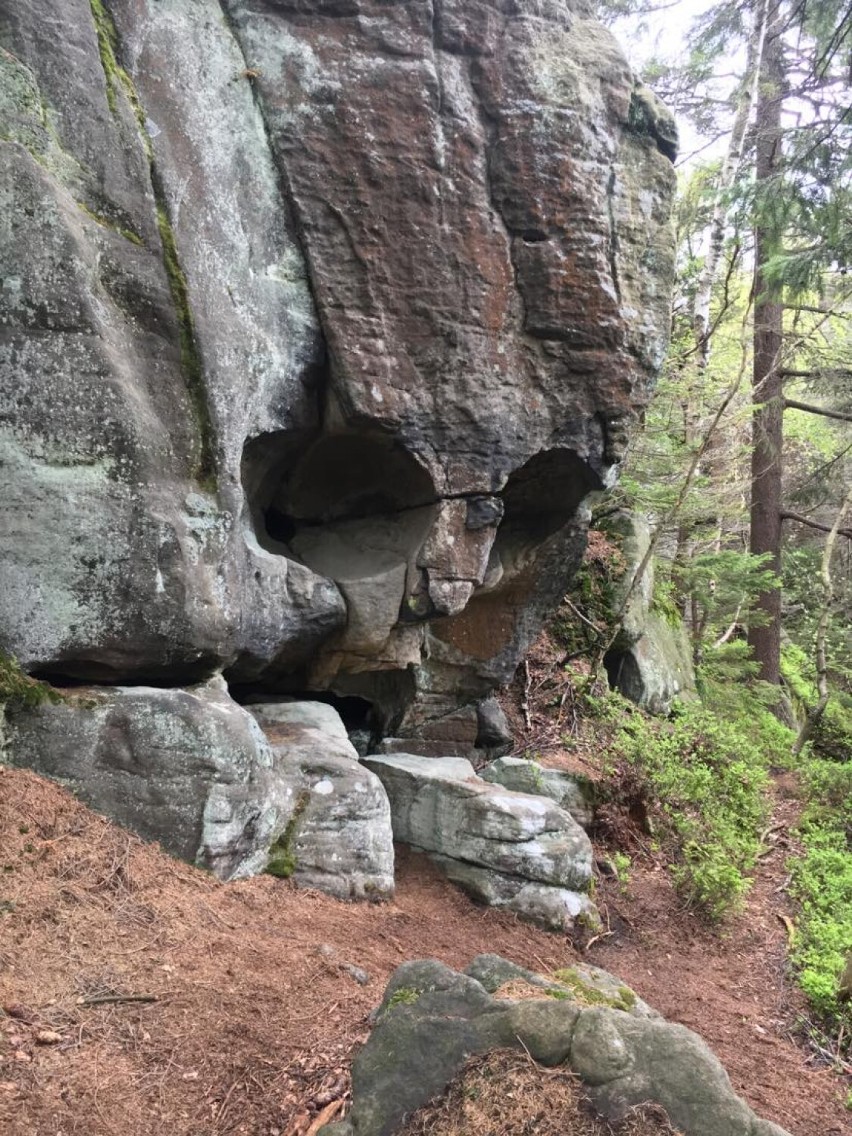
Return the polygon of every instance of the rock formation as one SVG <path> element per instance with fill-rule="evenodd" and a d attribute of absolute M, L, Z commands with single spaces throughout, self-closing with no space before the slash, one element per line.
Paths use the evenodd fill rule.
<path fill-rule="evenodd" d="M 366 701 L 375 732 L 408 734 L 505 681 L 583 549 L 584 495 L 609 482 L 662 357 L 668 324 L 672 123 L 633 78 L 614 41 L 579 2 L 312 0 L 67 0 L 0 3 L 0 257 L 0 646 L 33 672 L 87 681 L 186 685 L 222 671 L 232 688 L 332 692 Z"/>
<path fill-rule="evenodd" d="M 552 930 L 570 931 L 577 919 L 596 929 L 600 925 L 599 915 L 587 894 L 592 878 L 592 846 L 585 832 L 569 811 L 561 808 L 547 792 L 517 791 L 499 784 L 503 769 L 497 762 L 491 767 L 493 781 L 478 777 L 467 759 L 400 754 L 364 758 L 364 764 L 378 777 L 388 794 L 394 838 L 429 853 L 451 880 L 488 905 L 508 908 Z M 520 762 L 530 770 L 544 772 L 533 762 Z"/>
<path fill-rule="evenodd" d="M 505 727 L 487 697 L 510 674 L 583 553 L 587 494 L 610 483 L 663 356 L 669 320 L 674 127 L 581 0 L 71 0 L 0 0 L 0 651 L 64 688 L 85 683 L 87 696 L 15 717 L 8 756 L 78 783 L 91 801 L 227 876 L 261 862 L 301 816 L 300 874 L 344 894 L 389 890 L 389 819 L 373 795 L 360 813 L 352 785 L 375 784 L 340 737 L 318 750 L 301 736 L 314 725 L 264 721 L 265 737 L 236 702 L 333 702 L 362 752 L 400 749 L 437 755 L 506 750 Z M 314 782 L 334 784 L 328 819 L 368 836 L 366 859 L 337 872 Z"/>
<path fill-rule="evenodd" d="M 478 956 L 462 975 L 433 960 L 404 963 L 390 979 L 370 1038 L 353 1063 L 353 1103 L 348 1120 L 320 1130 L 329 1136 L 393 1136 L 407 1115 L 443 1092 L 470 1057 L 500 1047 L 523 1047 L 529 1057 L 545 1066 L 566 1065 L 580 1078 L 598 1112 L 612 1121 L 625 1117 L 632 1107 L 649 1101 L 661 1105 L 683 1136 L 788 1136 L 776 1124 L 758 1118 L 734 1092 L 723 1066 L 700 1038 L 686 1027 L 665 1021 L 618 980 L 597 968 L 580 965 L 549 975 L 537 975 L 494 955 Z"/>
<path fill-rule="evenodd" d="M 9 713 L 7 747 L 15 762 L 62 781 L 90 805 L 177 856 L 202 865 L 226 880 L 267 871 L 344 898 L 386 898 L 393 894 L 393 841 L 388 799 L 378 778 L 361 764 L 335 709 L 318 703 L 298 702 L 251 705 L 250 712 L 233 702 L 221 677 L 188 689 L 157 689 L 145 687 L 77 688 L 61 703 Z"/>

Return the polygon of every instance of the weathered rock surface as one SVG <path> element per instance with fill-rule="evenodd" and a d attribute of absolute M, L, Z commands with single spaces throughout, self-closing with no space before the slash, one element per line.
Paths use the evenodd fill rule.
<path fill-rule="evenodd" d="M 0 643 L 31 671 L 98 682 L 189 684 L 224 669 L 230 681 L 275 692 L 333 691 L 371 703 L 376 733 L 406 735 L 481 698 L 508 676 L 583 551 L 586 493 L 610 481 L 663 356 L 673 256 L 668 219 L 673 186 L 671 121 L 634 81 L 616 44 L 578 0 L 384 3 L 379 0 L 171 0 L 6 0 L 0 21 Z"/>
<path fill-rule="evenodd" d="M 87 803 L 178 856 L 199 863 L 226 879 L 262 872 L 273 861 L 286 864 L 285 876 L 343 897 L 381 897 L 393 892 L 393 851 L 388 800 L 378 780 L 359 764 L 337 713 L 329 707 L 308 703 L 253 708 L 254 716 L 231 700 L 221 678 L 187 689 L 96 687 L 74 690 L 65 703 L 15 712 L 8 722 L 7 753 L 13 760 L 70 785 Z"/>
<path fill-rule="evenodd" d="M 585 893 L 591 878 L 592 850 L 588 837 L 572 816 L 546 797 L 514 792 L 480 779 L 467 759 L 394 755 L 364 757 L 364 764 L 379 777 L 389 796 L 394 838 L 429 852 L 448 875 L 482 902 L 511 909 L 555 930 L 569 929 L 576 918 L 598 919 L 594 907 Z"/>
<path fill-rule="evenodd" d="M 611 685 L 632 701 L 653 713 L 668 713 L 675 698 L 695 698 L 695 677 L 690 643 L 685 627 L 676 615 L 672 618 L 656 609 L 654 598 L 655 575 L 653 559 L 648 565 L 625 610 L 623 625 L 604 661 Z M 625 563 L 624 575 L 614 584 L 614 608 L 620 608 L 627 589 L 646 553 L 650 540 L 650 529 L 642 518 L 632 514 L 622 513 L 607 520 L 608 529 L 617 535 Z"/>
<path fill-rule="evenodd" d="M 566 1063 L 583 1081 L 596 1107 L 609 1119 L 621 1119 L 634 1104 L 652 1100 L 664 1106 L 673 1124 L 687 1136 L 786 1136 L 780 1128 L 758 1118 L 734 1092 L 722 1066 L 700 1037 L 682 1026 L 668 1023 L 639 1003 L 631 991 L 603 972 L 587 975 L 579 968 L 553 976 L 533 975 L 494 956 L 480 956 L 463 975 L 433 960 L 404 963 L 391 977 L 370 1038 L 353 1063 L 353 1104 L 346 1125 L 327 1130 L 359 1136 L 390 1136 L 402 1125 L 405 1116 L 442 1092 L 470 1057 L 497 1047 L 523 1047 L 531 1057 L 545 1066 Z M 530 988 L 541 987 L 541 998 L 530 997 Z"/>
<path fill-rule="evenodd" d="M 283 838 L 272 856 L 283 862 L 283 872 L 300 883 L 345 898 L 389 898 L 394 892 L 394 854 L 389 801 L 380 780 L 360 763 L 339 716 L 333 708 L 322 703 L 297 701 L 259 704 L 248 707 L 261 726 L 268 740 L 278 772 L 291 785 L 296 800 Z"/>
<path fill-rule="evenodd" d="M 549 769 L 534 761 L 510 756 L 505 756 L 495 760 L 479 771 L 479 775 L 485 780 L 497 784 L 514 791 L 547 797 L 553 800 L 563 809 L 571 814 L 582 827 L 587 828 L 593 820 L 593 793 L 590 781 L 579 776 L 556 769 Z"/>
<path fill-rule="evenodd" d="M 159 689 L 143 687 L 83 688 L 71 692 L 66 703 L 12 713 L 7 728 L 7 754 L 15 762 L 67 783 L 88 804 L 186 860 L 199 862 L 224 878 L 246 874 L 264 867 L 267 849 L 294 806 L 292 787 L 276 779 L 272 751 L 253 717 L 231 700 L 221 678 L 188 689 Z"/>

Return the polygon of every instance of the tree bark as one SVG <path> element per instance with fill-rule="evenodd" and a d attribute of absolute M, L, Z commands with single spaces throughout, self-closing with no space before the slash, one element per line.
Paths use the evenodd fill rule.
<path fill-rule="evenodd" d="M 756 119 L 756 187 L 758 195 L 758 219 L 755 233 L 753 402 L 751 480 L 750 550 L 753 555 L 769 554 L 768 566 L 780 574 L 782 487 L 783 396 L 781 366 L 783 331 L 783 308 L 778 293 L 771 288 L 764 273 L 767 262 L 779 249 L 780 235 L 770 204 L 781 162 L 781 118 L 784 72 L 778 0 L 770 0 L 766 38 L 762 55 Z M 756 608 L 764 614 L 760 625 L 750 627 L 748 637 L 761 679 L 776 685 L 780 682 L 780 639 L 781 595 L 777 587 L 760 595 Z"/>

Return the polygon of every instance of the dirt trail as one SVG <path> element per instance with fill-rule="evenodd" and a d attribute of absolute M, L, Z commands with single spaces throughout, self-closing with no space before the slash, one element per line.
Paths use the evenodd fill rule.
<path fill-rule="evenodd" d="M 0 1130 L 6 1136 L 305 1136 L 314 1117 L 345 1099 L 348 1088 L 347 1057 L 369 1032 L 367 1019 L 393 969 L 405 959 L 432 956 L 460 968 L 481 951 L 495 951 L 537 970 L 564 966 L 577 956 L 567 941 L 475 905 L 444 881 L 425 858 L 400 852 L 396 903 L 376 906 L 345 904 L 267 877 L 227 886 L 172 859 L 91 813 L 70 795 L 33 775 L 0 768 L 0 1005 Z M 786 1125 L 795 1136 L 832 1136 L 852 1131 L 840 1101 L 846 1087 L 830 1073 L 814 1069 L 786 1035 L 790 1017 L 782 966 L 784 932 L 771 889 L 783 872 L 783 851 L 766 859 L 755 909 L 721 942 L 684 915 L 662 873 L 636 871 L 627 898 L 609 884 L 603 894 L 616 934 L 591 947 L 590 960 L 614 970 L 661 1011 L 700 1030 L 726 1062 L 736 1087 L 759 1111 Z M 140 993 L 158 999 L 147 1003 L 120 1000 Z M 348 968 L 352 965 L 369 973 L 364 986 Z"/>
<path fill-rule="evenodd" d="M 683 907 L 662 867 L 639 867 L 632 871 L 626 893 L 614 881 L 608 881 L 600 894 L 614 933 L 592 945 L 587 957 L 598 965 L 614 971 L 665 1016 L 699 1032 L 725 1064 L 735 1088 L 760 1115 L 773 1119 L 797 1136 L 845 1136 L 852 1133 L 852 1115 L 843 1104 L 852 1085 L 820 1064 L 795 1039 L 799 1016 L 807 1013 L 804 999 L 789 977 L 787 962 L 787 930 L 783 918 L 795 915 L 786 896 L 786 861 L 791 852 L 792 832 L 799 812 L 792 781 L 786 777 L 778 780 L 766 845 L 743 915 L 729 921 L 721 933 L 709 928 Z"/>

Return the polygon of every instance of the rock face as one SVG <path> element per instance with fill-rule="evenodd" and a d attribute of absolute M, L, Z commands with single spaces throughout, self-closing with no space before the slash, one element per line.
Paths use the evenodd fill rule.
<path fill-rule="evenodd" d="M 604 660 L 611 686 L 632 701 L 653 713 L 668 713 L 675 698 L 687 699 L 695 697 L 695 679 L 690 642 L 684 625 L 675 612 L 672 617 L 656 609 L 654 601 L 655 574 L 653 560 L 647 566 L 639 585 L 628 603 L 621 631 Z M 646 522 L 632 514 L 622 513 L 608 519 L 608 528 L 618 536 L 626 567 L 621 579 L 615 583 L 613 602 L 615 608 L 620 607 L 625 592 L 648 548 L 651 533 Z"/>
<path fill-rule="evenodd" d="M 352 1136 L 389 1136 L 401 1126 L 406 1115 L 442 1092 L 470 1057 L 498 1047 L 523 1047 L 530 1057 L 544 1065 L 567 1064 L 582 1080 L 596 1108 L 611 1121 L 623 1118 L 634 1105 L 651 1101 L 664 1106 L 674 1126 L 686 1136 L 787 1136 L 779 1127 L 758 1118 L 734 1092 L 721 1064 L 698 1035 L 682 1026 L 665 1022 L 612 977 L 594 968 L 577 967 L 548 976 L 535 975 L 495 956 L 479 956 L 462 975 L 435 961 L 405 962 L 390 979 L 372 1035 L 353 1063 L 353 1104 L 348 1121 L 322 1131 Z"/>
<path fill-rule="evenodd" d="M 480 776 L 485 780 L 515 791 L 547 797 L 556 802 L 559 807 L 570 813 L 580 826 L 587 828 L 593 821 L 593 794 L 590 782 L 585 778 L 556 769 L 545 768 L 535 761 L 508 756 L 499 758 L 480 770 Z"/>
<path fill-rule="evenodd" d="M 190 689 L 90 688 L 76 691 L 66 702 L 10 715 L 7 749 L 16 762 L 65 782 L 92 806 L 178 856 L 206 867 L 222 878 L 236 878 L 268 869 L 345 898 L 380 898 L 393 893 L 393 848 L 388 801 L 379 781 L 360 764 L 335 710 L 313 703 L 253 707 L 254 716 L 232 701 L 221 678 Z"/>
<path fill-rule="evenodd" d="M 277 693 L 327 692 L 365 702 L 374 734 L 405 736 L 482 698 L 510 673 L 583 551 L 586 493 L 609 483 L 663 355 L 673 255 L 668 219 L 673 187 L 671 121 L 633 79 L 614 41 L 578 0 L 383 3 L 379 0 L 5 0 L 0 27 L 0 647 L 40 674 L 99 682 L 185 686 L 223 671 L 230 684 Z"/>
<path fill-rule="evenodd" d="M 379 778 L 389 795 L 394 838 L 431 853 L 450 878 L 487 904 L 506 907 L 555 930 L 568 930 L 579 916 L 597 921 L 596 911 L 585 893 L 591 880 L 592 850 L 588 837 L 574 819 L 547 797 L 515 792 L 479 779 L 469 761 L 459 758 L 430 758 L 414 754 L 365 757 L 364 762 Z"/>

